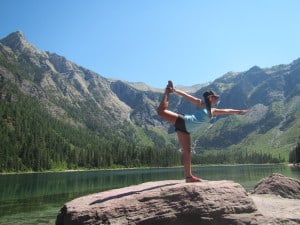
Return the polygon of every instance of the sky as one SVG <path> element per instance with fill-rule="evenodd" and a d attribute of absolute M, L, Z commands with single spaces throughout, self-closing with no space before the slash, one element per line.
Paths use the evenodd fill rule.
<path fill-rule="evenodd" d="M 300 0 L 147 0 L 0 0 L 0 40 L 15 31 L 21 31 L 27 40 L 40 50 L 58 54 L 77 64 L 93 71 L 104 77 L 118 79 L 131 82 L 142 82 L 153 87 L 164 88 L 169 80 L 173 80 L 174 85 L 182 85 L 189 86 L 211 82 L 229 72 L 244 72 L 254 66 L 266 68 L 281 64 L 288 64 L 300 57 L 300 31 L 299 27 L 300 17 Z"/>

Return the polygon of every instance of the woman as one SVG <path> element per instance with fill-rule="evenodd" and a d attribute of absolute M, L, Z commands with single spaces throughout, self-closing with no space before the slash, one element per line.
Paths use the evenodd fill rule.
<path fill-rule="evenodd" d="M 190 132 L 196 129 L 198 129 L 201 124 L 205 122 L 209 122 L 215 115 L 228 114 L 238 114 L 242 115 L 248 112 L 248 110 L 222 109 L 212 108 L 219 100 L 219 96 L 212 91 L 206 91 L 203 95 L 204 101 L 198 98 L 192 96 L 180 90 L 174 89 L 173 86 L 172 81 L 169 81 L 167 86 L 162 100 L 157 110 L 158 115 L 175 126 L 179 142 L 182 147 L 184 155 L 183 160 L 186 178 L 186 182 L 201 182 L 202 180 L 197 177 L 192 175 L 191 166 L 191 141 Z M 179 95 L 184 97 L 196 106 L 197 109 L 194 114 L 190 115 L 182 115 L 168 110 L 169 96 L 170 93 L 175 93 Z"/>

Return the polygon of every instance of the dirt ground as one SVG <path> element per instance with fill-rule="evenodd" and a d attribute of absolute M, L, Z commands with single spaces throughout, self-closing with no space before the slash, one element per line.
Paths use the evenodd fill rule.
<path fill-rule="evenodd" d="M 250 196 L 253 200 L 258 209 L 259 212 L 266 217 L 276 218 L 281 219 L 286 219 L 299 220 L 300 223 L 300 199 L 291 199 L 283 198 L 279 196 L 264 194 L 265 195 L 259 194 L 250 194 Z"/>

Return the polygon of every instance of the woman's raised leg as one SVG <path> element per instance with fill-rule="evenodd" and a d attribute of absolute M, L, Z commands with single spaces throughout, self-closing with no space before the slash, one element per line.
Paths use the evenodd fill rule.
<path fill-rule="evenodd" d="M 161 102 L 158 108 L 157 107 L 157 112 L 159 116 L 160 116 L 164 119 L 172 124 L 176 124 L 175 123 L 178 117 L 178 114 L 173 112 L 169 110 L 168 111 L 169 99 L 169 95 L 173 90 L 172 83 L 169 82 L 169 83 L 166 89 Z"/>

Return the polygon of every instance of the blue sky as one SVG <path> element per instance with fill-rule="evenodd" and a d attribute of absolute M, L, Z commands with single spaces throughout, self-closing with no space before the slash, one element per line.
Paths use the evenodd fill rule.
<path fill-rule="evenodd" d="M 245 71 L 255 65 L 264 68 L 280 64 L 288 64 L 300 57 L 300 31 L 299 27 L 300 17 L 300 0 L 184 0 L 180 1 L 176 0 L 0 0 L 0 39 L 17 30 L 22 31 L 28 41 L 35 45 L 39 50 L 54 52 L 82 66 L 92 70 L 107 78 L 114 78 L 134 82 L 143 82 L 150 86 L 163 88 L 169 79 L 173 80 L 175 85 L 180 84 L 188 86 L 212 81 L 230 71 L 239 72 Z"/>

